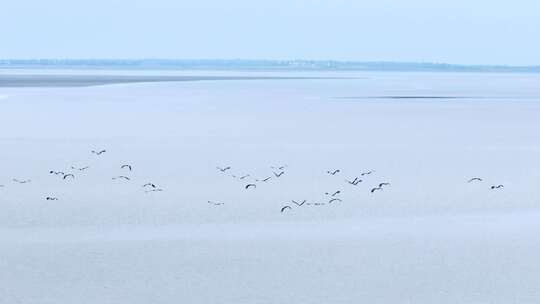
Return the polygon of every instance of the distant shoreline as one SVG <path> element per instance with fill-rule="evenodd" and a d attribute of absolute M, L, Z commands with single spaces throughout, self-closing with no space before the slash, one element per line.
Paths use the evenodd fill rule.
<path fill-rule="evenodd" d="M 397 71 L 420 72 L 470 72 L 493 73 L 540 73 L 540 65 L 530 66 L 484 65 L 466 65 L 439 63 L 395 62 L 369 62 L 322 60 L 231 60 L 209 59 L 193 60 L 171 59 L 109 59 L 0 59 L 0 70 L 5 69 L 99 69 L 153 70 L 218 70 L 229 71 L 233 70 L 242 71 Z"/>
<path fill-rule="evenodd" d="M 86 87 L 115 84 L 142 83 L 171 82 L 215 81 L 235 81 L 266 80 L 289 80 L 344 79 L 356 79 L 348 77 L 273 77 L 251 76 L 125 76 L 103 75 L 4 75 L 0 74 L 0 88 L 16 88 L 39 87 Z"/>

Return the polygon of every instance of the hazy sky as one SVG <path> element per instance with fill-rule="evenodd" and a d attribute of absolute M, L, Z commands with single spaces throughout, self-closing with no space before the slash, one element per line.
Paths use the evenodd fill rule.
<path fill-rule="evenodd" d="M 540 0 L 286 0 L 93 0 L 82 1 L 66 0 L 8 0 L 0 2 L 0 58 L 194 58 L 311 59 L 421 61 L 475 64 L 540 64 Z"/>

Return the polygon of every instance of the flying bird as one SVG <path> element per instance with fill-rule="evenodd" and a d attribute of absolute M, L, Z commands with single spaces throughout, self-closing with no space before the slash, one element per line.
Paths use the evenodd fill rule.
<path fill-rule="evenodd" d="M 51 201 L 55 201 L 59 199 L 55 197 L 54 197 L 46 197 L 46 200 Z"/>
<path fill-rule="evenodd" d="M 337 191 L 332 194 L 331 194 L 328 192 L 325 193 L 325 195 L 329 195 L 333 197 L 336 195 L 341 193 L 341 191 L 339 190 Z"/>
<path fill-rule="evenodd" d="M 340 172 L 340 171 L 338 168 L 337 170 L 331 171 L 327 171 L 328 174 L 333 175 L 334 175 Z"/>
<path fill-rule="evenodd" d="M 102 150 L 98 151 L 93 150 L 91 151 L 93 154 L 100 155 L 106 152 L 106 150 Z"/>
<path fill-rule="evenodd" d="M 64 174 L 63 179 L 65 180 L 69 177 L 74 178 L 76 177 L 72 174 Z"/>
<path fill-rule="evenodd" d="M 142 186 L 144 188 L 145 187 L 149 187 L 147 186 L 154 188 L 156 188 L 156 185 L 152 183 L 147 183 Z"/>
<path fill-rule="evenodd" d="M 286 172 L 282 171 L 279 173 L 273 172 L 273 173 L 277 179 L 278 178 L 280 177 Z"/>
<path fill-rule="evenodd" d="M 384 183 L 380 183 L 378 187 L 382 188 L 384 186 L 388 186 L 391 184 L 387 182 L 382 182 Z"/>
<path fill-rule="evenodd" d="M 379 186 L 380 187 L 376 187 L 370 190 L 372 191 L 369 192 L 374 193 L 375 191 L 382 190 L 383 190 L 383 188 Z"/>
<path fill-rule="evenodd" d="M 469 183 L 476 181 L 483 181 L 483 180 L 482 178 L 474 177 L 475 178 L 471 178 L 468 182 Z"/>
<path fill-rule="evenodd" d="M 31 182 L 32 181 L 28 179 L 26 180 L 13 179 L 13 181 L 18 183 L 23 184 Z"/>
<path fill-rule="evenodd" d="M 268 177 L 262 180 L 255 180 L 258 181 L 266 182 L 271 179 L 271 177 Z"/>
<path fill-rule="evenodd" d="M 292 200 L 292 203 L 296 204 L 297 206 L 301 206 L 305 204 L 306 202 L 306 200 L 304 200 L 301 202 L 300 203 L 294 200 Z"/>
<path fill-rule="evenodd" d="M 326 205 L 326 203 L 306 203 L 307 206 L 321 206 Z"/>
<path fill-rule="evenodd" d="M 156 192 L 161 192 L 164 190 L 159 188 L 158 189 L 154 189 L 145 191 L 145 193 Z"/>
<path fill-rule="evenodd" d="M 119 179 L 130 180 L 130 178 L 125 176 L 119 176 L 111 178 L 114 180 Z"/>
<path fill-rule="evenodd" d="M 499 189 L 504 187 L 504 185 L 500 184 L 498 185 L 494 186 L 496 185 L 491 186 L 491 189 Z"/>
<path fill-rule="evenodd" d="M 375 171 L 371 170 L 366 172 L 361 173 L 361 176 L 369 175 L 373 173 Z"/>
<path fill-rule="evenodd" d="M 245 189 L 254 188 L 256 188 L 256 184 L 247 184 L 245 187 Z"/>
<path fill-rule="evenodd" d="M 271 169 L 276 169 L 282 171 L 283 169 L 287 167 L 287 165 L 284 165 L 282 166 L 277 167 L 273 166 L 272 165 Z"/>
<path fill-rule="evenodd" d="M 215 206 L 224 205 L 224 203 L 220 202 L 207 201 L 209 202 L 207 203 Z"/>
<path fill-rule="evenodd" d="M 58 175 L 65 175 L 65 173 L 60 171 L 54 171 L 52 170 L 48 173 Z"/>
<path fill-rule="evenodd" d="M 218 170 L 224 173 L 225 172 L 228 170 L 232 169 L 230 168 L 232 167 L 228 166 L 224 168 L 218 167 L 217 168 Z"/>
<path fill-rule="evenodd" d="M 363 181 L 357 177 L 354 177 L 356 178 L 352 181 L 348 180 L 345 180 L 350 184 L 356 186 L 361 182 Z"/>
<path fill-rule="evenodd" d="M 334 202 L 334 201 L 338 201 L 341 202 L 342 200 L 338 198 L 335 198 L 331 199 L 328 203 L 330 204 Z"/>
<path fill-rule="evenodd" d="M 88 169 L 90 167 L 88 166 L 83 167 L 79 168 L 78 168 L 74 166 L 72 166 L 71 169 L 76 170 L 83 171 Z"/>
<path fill-rule="evenodd" d="M 291 207 L 287 205 L 287 206 L 282 207 L 281 209 L 281 213 L 282 213 L 287 209 L 293 209 Z"/>
<path fill-rule="evenodd" d="M 131 170 L 132 172 L 132 166 L 127 164 L 125 164 L 121 166 L 121 169 L 128 168 L 130 172 Z"/>

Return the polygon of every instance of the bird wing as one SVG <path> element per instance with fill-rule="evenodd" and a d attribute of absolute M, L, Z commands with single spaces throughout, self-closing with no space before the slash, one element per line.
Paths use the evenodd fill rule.
<path fill-rule="evenodd" d="M 293 200 L 291 201 L 298 206 L 302 206 L 305 202 L 306 204 L 306 200 L 304 200 L 300 203 L 297 202 Z"/>

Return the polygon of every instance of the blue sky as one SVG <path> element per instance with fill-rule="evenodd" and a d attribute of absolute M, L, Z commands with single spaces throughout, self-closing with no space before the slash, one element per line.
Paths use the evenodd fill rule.
<path fill-rule="evenodd" d="M 274 0 L 270 1 L 242 0 L 196 0 L 190 1 L 176 0 L 100 0 L 84 1 L 62 0 L 7 0 L 0 3 L 0 58 L 182 58 L 311 59 L 417 61 L 475 64 L 504 64 L 523 65 L 540 64 L 540 0 L 535 0 L 438 0 L 332 0 Z"/>

